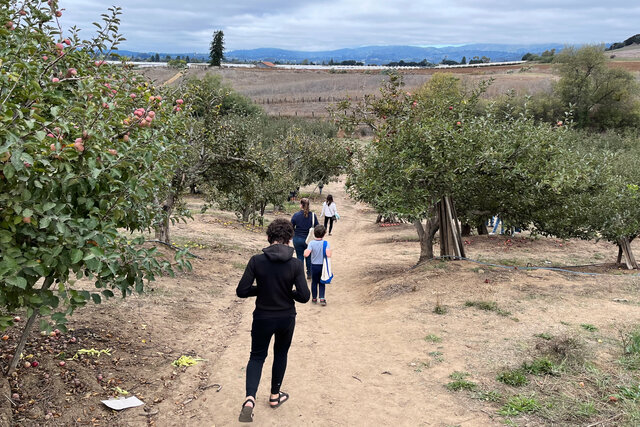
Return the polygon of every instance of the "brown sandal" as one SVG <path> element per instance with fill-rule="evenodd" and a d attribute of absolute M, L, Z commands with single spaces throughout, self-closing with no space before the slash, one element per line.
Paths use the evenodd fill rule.
<path fill-rule="evenodd" d="M 247 399 L 243 404 L 241 412 L 239 416 L 239 422 L 252 422 L 253 420 L 253 410 L 255 406 L 255 401 L 252 399 Z M 249 402 L 253 403 L 253 406 L 246 406 Z"/>

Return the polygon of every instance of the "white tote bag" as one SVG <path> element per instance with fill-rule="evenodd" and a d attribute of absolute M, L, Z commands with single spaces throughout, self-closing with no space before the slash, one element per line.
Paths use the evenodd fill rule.
<path fill-rule="evenodd" d="M 326 240 L 323 244 L 323 265 L 321 277 L 320 279 L 320 283 L 327 284 L 331 283 L 333 276 L 331 265 L 331 259 L 326 256 L 326 248 L 327 244 Z"/>
<path fill-rule="evenodd" d="M 309 230 L 308 235 L 306 239 L 306 243 L 309 244 L 315 238 L 314 229 L 314 225 L 316 221 L 315 214 L 312 212 L 311 226 Z"/>

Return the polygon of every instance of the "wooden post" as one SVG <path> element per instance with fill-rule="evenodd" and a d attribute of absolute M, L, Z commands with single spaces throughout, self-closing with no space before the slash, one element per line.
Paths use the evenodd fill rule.
<path fill-rule="evenodd" d="M 444 257 L 454 257 L 458 258 L 466 256 L 462 242 L 460 225 L 458 221 L 453 202 L 449 196 L 444 196 L 438 204 L 438 212 L 440 231 L 440 255 Z"/>
<path fill-rule="evenodd" d="M 637 262 L 631 250 L 630 243 L 630 238 L 620 238 L 617 243 L 619 248 L 619 259 L 620 257 L 620 252 L 622 252 L 622 257 L 627 268 L 628 269 L 638 269 L 639 267 Z"/>

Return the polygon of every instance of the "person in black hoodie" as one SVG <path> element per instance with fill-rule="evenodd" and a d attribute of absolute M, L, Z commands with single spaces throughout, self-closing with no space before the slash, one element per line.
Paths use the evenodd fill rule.
<path fill-rule="evenodd" d="M 305 276 L 303 262 L 293 257 L 294 249 L 288 245 L 294 233 L 292 223 L 287 218 L 277 218 L 267 227 L 267 235 L 270 246 L 263 249 L 263 254 L 252 256 L 236 289 L 237 296 L 241 298 L 256 297 L 256 307 L 253 313 L 251 352 L 246 371 L 246 398 L 239 417 L 239 422 L 252 422 L 255 398 L 260 380 L 263 365 L 267 355 L 271 337 L 275 335 L 271 388 L 270 406 L 275 409 L 288 400 L 289 394 L 280 391 L 287 364 L 287 356 L 294 332 L 296 312 L 295 301 L 305 303 L 309 301 L 310 293 Z"/>

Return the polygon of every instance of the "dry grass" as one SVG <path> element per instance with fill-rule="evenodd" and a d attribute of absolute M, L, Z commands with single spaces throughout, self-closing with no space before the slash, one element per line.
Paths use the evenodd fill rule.
<path fill-rule="evenodd" d="M 268 114 L 287 116 L 316 117 L 327 117 L 327 109 L 331 104 L 344 99 L 362 99 L 365 94 L 377 94 L 382 83 L 386 78 L 385 73 L 378 70 L 352 71 L 341 73 L 334 73 L 324 70 L 280 70 L 266 69 L 215 68 L 211 69 L 191 69 L 170 84 L 176 85 L 191 77 L 203 77 L 206 73 L 219 74 L 225 82 L 263 107 Z M 549 91 L 554 79 L 550 64 L 524 65 L 499 66 L 488 68 L 474 68 L 401 70 L 407 91 L 414 91 L 425 83 L 434 73 L 451 72 L 459 75 L 465 84 L 471 86 L 482 80 L 494 79 L 493 84 L 487 89 L 486 97 L 493 97 L 503 94 L 511 90 L 520 95 Z M 165 83 L 176 74 L 176 70 L 164 68 L 149 68 L 141 70 L 144 75 L 158 83 Z M 627 60 L 610 62 L 611 66 L 625 69 L 634 72 L 640 71 L 640 61 Z"/>

